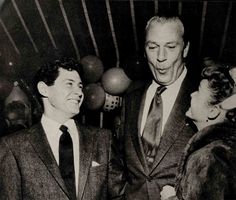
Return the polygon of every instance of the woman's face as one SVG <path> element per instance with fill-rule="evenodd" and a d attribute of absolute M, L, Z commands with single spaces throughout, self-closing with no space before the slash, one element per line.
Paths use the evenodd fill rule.
<path fill-rule="evenodd" d="M 189 109 L 186 113 L 186 116 L 193 120 L 193 122 L 206 122 L 208 119 L 209 114 L 211 107 L 208 103 L 210 101 L 211 97 L 211 92 L 208 86 L 208 80 L 204 79 L 200 82 L 200 84 L 198 90 L 191 94 L 191 105 Z"/>

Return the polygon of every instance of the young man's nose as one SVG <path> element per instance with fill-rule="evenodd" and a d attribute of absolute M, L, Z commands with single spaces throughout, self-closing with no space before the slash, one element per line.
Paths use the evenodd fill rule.
<path fill-rule="evenodd" d="M 83 92 L 81 87 L 74 87 L 74 92 L 80 96 L 83 95 Z"/>

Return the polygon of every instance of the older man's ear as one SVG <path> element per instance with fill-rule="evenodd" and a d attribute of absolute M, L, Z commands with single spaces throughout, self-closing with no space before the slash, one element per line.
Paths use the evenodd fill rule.
<path fill-rule="evenodd" d="M 186 46 L 184 48 L 183 54 L 183 58 L 186 58 L 188 54 L 190 45 L 189 41 Z"/>

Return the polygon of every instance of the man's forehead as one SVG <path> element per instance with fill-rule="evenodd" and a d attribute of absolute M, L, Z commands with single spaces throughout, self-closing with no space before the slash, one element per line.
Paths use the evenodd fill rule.
<path fill-rule="evenodd" d="M 175 36 L 183 38 L 184 32 L 184 28 L 181 22 L 179 24 L 178 21 L 173 21 L 159 22 L 155 21 L 155 22 L 150 23 L 150 25 L 147 32 L 146 36 L 146 40 L 148 37 L 157 35 L 165 37 Z"/>
<path fill-rule="evenodd" d="M 81 82 L 81 79 L 79 73 L 75 70 L 70 70 L 72 71 L 63 68 L 59 68 L 59 74 L 57 79 L 68 79 L 77 80 Z"/>

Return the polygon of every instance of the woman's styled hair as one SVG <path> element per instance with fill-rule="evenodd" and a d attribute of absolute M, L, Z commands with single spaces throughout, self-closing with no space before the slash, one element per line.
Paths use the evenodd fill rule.
<path fill-rule="evenodd" d="M 231 76 L 229 72 L 229 69 L 223 65 L 221 66 L 217 65 L 219 66 L 212 66 L 204 68 L 202 72 L 202 77 L 203 79 L 207 79 L 209 83 L 208 87 L 211 92 L 211 98 L 208 103 L 210 104 L 208 105 L 214 105 L 222 103 L 223 101 L 233 95 L 235 90 L 235 82 Z M 228 120 L 234 123 L 236 122 L 236 108 L 232 108 L 234 109 L 227 110 L 226 117 Z"/>

